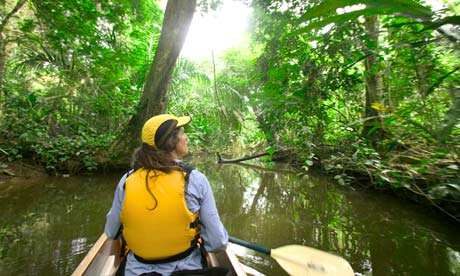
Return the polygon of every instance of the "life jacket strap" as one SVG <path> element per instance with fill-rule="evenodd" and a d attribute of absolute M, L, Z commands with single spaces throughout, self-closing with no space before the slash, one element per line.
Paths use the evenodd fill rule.
<path fill-rule="evenodd" d="M 201 222 L 198 217 L 197 219 L 190 223 L 189 227 L 193 229 L 199 227 L 200 224 L 201 226 Z"/>
<path fill-rule="evenodd" d="M 185 251 L 180 253 L 163 259 L 149 260 L 143 258 L 137 255 L 133 252 L 133 255 L 137 261 L 138 261 L 145 264 L 158 264 L 171 262 L 176 261 L 183 259 L 187 257 L 194 251 L 197 246 L 197 244 L 196 244 Z"/>

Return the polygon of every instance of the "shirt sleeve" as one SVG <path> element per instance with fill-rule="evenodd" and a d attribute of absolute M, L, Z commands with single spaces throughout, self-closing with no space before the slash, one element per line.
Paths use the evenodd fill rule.
<path fill-rule="evenodd" d="M 199 218 L 202 225 L 201 228 L 201 236 L 203 240 L 205 248 L 207 252 L 214 252 L 223 250 L 226 248 L 228 241 L 228 234 L 220 219 L 211 187 L 205 175 L 196 170 L 193 170 L 190 175 L 188 187 L 186 195 L 186 199 L 188 207 L 193 213 L 200 212 Z"/>
<path fill-rule="evenodd" d="M 125 192 L 124 185 L 126 181 L 128 173 L 126 173 L 120 180 L 115 191 L 114 197 L 111 209 L 109 211 L 106 216 L 106 221 L 104 231 L 108 238 L 113 239 L 117 239 L 121 225 L 121 219 L 120 217 L 124 199 L 125 197 Z"/>

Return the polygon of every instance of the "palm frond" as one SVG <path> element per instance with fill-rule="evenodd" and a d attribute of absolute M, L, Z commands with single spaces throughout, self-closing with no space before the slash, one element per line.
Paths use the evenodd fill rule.
<path fill-rule="evenodd" d="M 433 14 L 431 10 L 411 0 L 387 0 L 383 1 L 375 0 L 360 0 L 344 1 L 326 0 L 309 10 L 297 20 L 297 24 L 301 27 L 292 33 L 294 35 L 307 32 L 315 29 L 319 29 L 331 23 L 337 24 L 341 24 L 357 18 L 361 16 L 368 16 L 382 14 L 390 14 L 425 20 L 429 20 Z M 340 14 L 336 13 L 338 9 L 344 9 L 356 5 L 363 5 L 360 9 Z"/>

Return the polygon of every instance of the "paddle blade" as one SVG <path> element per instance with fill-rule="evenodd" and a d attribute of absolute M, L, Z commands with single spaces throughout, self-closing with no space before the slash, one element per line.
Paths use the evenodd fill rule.
<path fill-rule="evenodd" d="M 288 245 L 271 250 L 270 256 L 274 258 L 280 265 L 287 272 L 291 275 L 296 276 L 354 276 L 354 273 L 349 263 L 344 259 L 335 255 L 309 247 L 298 245 Z"/>

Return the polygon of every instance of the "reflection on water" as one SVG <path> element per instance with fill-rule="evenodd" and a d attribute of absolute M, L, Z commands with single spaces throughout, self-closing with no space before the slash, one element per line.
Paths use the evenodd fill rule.
<path fill-rule="evenodd" d="M 114 191 L 114 185 L 120 175 L 112 176 L 103 175 L 92 177 L 50 178 L 41 179 L 35 183 L 0 184 L 0 191 L 0 275 L 70 275 L 73 270 L 102 232 L 106 213 Z"/>
<path fill-rule="evenodd" d="M 252 166 L 218 165 L 211 160 L 192 159 L 191 163 L 207 175 L 213 188 L 215 198 L 222 220 L 231 235 L 274 249 L 287 244 L 301 244 L 339 255 L 348 260 L 358 275 L 460 275 L 460 239 L 457 225 L 450 224 L 437 215 L 424 211 L 419 207 L 382 194 L 359 192 L 337 186 L 323 177 L 299 175 L 293 171 L 281 170 L 269 170 Z M 114 172 L 109 175 L 63 178 L 51 178 L 32 184 L 0 184 L 0 275 L 69 275 L 102 232 L 106 212 L 110 207 L 115 187 L 122 172 Z M 282 268 L 271 258 L 241 247 L 234 246 L 243 263 L 267 275 L 286 275 Z"/>

